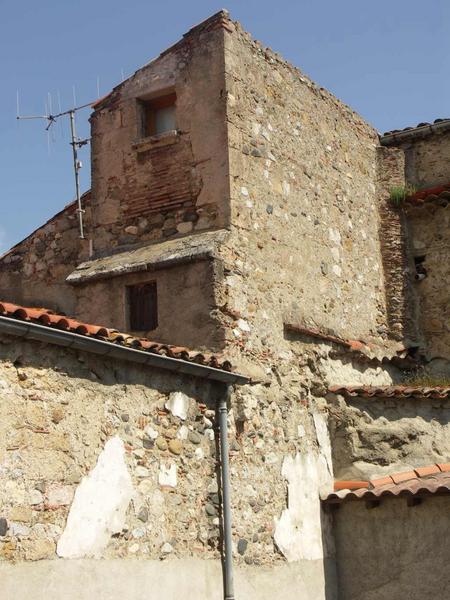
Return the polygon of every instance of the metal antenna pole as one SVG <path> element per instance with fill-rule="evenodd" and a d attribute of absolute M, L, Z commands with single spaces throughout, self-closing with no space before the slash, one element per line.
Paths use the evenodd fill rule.
<path fill-rule="evenodd" d="M 17 120 L 28 119 L 45 119 L 48 123 L 46 129 L 47 133 L 53 124 L 60 117 L 67 115 L 70 117 L 71 137 L 70 145 L 72 146 L 76 193 L 77 210 L 79 221 L 80 239 L 85 239 L 84 230 L 83 215 L 85 212 L 82 205 L 80 192 L 79 171 L 82 165 L 78 158 L 78 154 L 77 150 L 88 143 L 91 139 L 80 139 L 76 136 L 75 121 L 75 113 L 79 110 L 91 106 L 92 102 L 61 112 L 55 115 L 48 114 L 46 105 L 46 115 L 36 115 L 22 116 L 19 114 L 18 95 L 17 97 Z M 49 93 L 49 101 L 51 105 L 51 97 Z M 74 94 L 75 99 L 75 89 L 73 89 Z"/>
<path fill-rule="evenodd" d="M 77 211 L 79 219 L 80 239 L 85 239 L 84 231 L 83 215 L 85 212 L 82 206 L 81 200 L 79 178 L 79 173 L 80 165 L 78 158 L 77 149 L 79 145 L 79 142 L 76 136 L 75 123 L 75 111 L 70 109 L 69 114 L 70 118 L 71 136 L 71 144 L 73 152 L 73 157 L 75 180 L 76 195 L 77 207 L 78 205 Z"/>

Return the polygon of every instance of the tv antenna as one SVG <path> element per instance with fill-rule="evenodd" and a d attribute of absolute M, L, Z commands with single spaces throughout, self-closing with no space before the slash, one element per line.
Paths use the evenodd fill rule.
<path fill-rule="evenodd" d="M 65 111 L 62 111 L 56 114 L 36 115 L 20 115 L 19 110 L 19 96 L 17 92 L 17 120 L 45 119 L 48 123 L 45 129 L 47 133 L 60 117 L 69 116 L 70 123 L 71 139 L 70 144 L 72 147 L 76 197 L 77 207 L 76 211 L 78 215 L 79 225 L 79 235 L 80 239 L 85 239 L 84 230 L 84 221 L 83 217 L 85 213 L 81 200 L 79 174 L 82 164 L 78 157 L 78 150 L 89 143 L 90 138 L 82 139 L 77 137 L 76 133 L 75 118 L 75 113 L 80 110 L 91 106 L 92 102 L 71 108 Z M 51 102 L 49 108 L 51 112 Z"/>

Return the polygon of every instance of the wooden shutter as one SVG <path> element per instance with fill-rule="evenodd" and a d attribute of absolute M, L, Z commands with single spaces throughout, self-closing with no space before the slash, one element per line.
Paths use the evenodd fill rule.
<path fill-rule="evenodd" d="M 128 287 L 128 301 L 130 329 L 133 331 L 150 331 L 156 329 L 158 325 L 157 310 L 157 287 L 156 282 L 148 282 L 150 283 L 140 284 Z"/>

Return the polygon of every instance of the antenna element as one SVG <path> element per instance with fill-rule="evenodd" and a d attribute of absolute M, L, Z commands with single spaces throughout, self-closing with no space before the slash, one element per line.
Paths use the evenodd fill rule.
<path fill-rule="evenodd" d="M 22 116 L 17 114 L 17 120 L 30 119 L 46 119 L 48 123 L 45 129 L 48 132 L 52 125 L 56 122 L 58 118 L 68 115 L 70 120 L 71 138 L 70 146 L 72 146 L 76 196 L 78 219 L 79 217 L 79 235 L 80 239 L 85 239 L 84 230 L 84 221 L 83 216 L 85 212 L 82 204 L 80 191 L 79 172 L 82 166 L 81 162 L 78 158 L 78 149 L 89 143 L 90 138 L 82 139 L 78 138 L 76 134 L 75 123 L 75 113 L 79 110 L 91 106 L 92 102 L 55 114 Z M 51 97 L 49 94 L 50 112 L 51 110 Z M 17 96 L 17 111 L 19 109 Z"/>

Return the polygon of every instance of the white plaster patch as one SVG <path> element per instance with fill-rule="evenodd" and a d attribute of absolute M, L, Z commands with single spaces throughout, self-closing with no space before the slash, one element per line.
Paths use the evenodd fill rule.
<path fill-rule="evenodd" d="M 125 451 L 123 441 L 117 436 L 108 441 L 98 458 L 97 463 L 89 475 L 83 478 L 75 493 L 65 528 L 57 544 L 57 555 L 64 558 L 100 557 L 102 552 L 106 547 L 112 535 L 121 531 L 125 523 L 126 511 L 134 492 L 132 482 L 124 459 Z"/>
<path fill-rule="evenodd" d="M 313 413 L 313 420 L 316 431 L 316 435 L 321 454 L 325 458 L 329 476 L 324 483 L 327 489 L 321 489 L 319 494 L 324 494 L 331 493 L 333 490 L 331 484 L 333 480 L 333 475 L 332 456 L 330 439 L 328 431 L 327 418 L 323 413 Z"/>
<path fill-rule="evenodd" d="M 333 265 L 332 268 L 333 273 L 338 276 L 340 277 L 342 274 L 342 270 L 340 266 L 338 265 Z"/>
<path fill-rule="evenodd" d="M 160 466 L 158 478 L 159 485 L 164 486 L 175 488 L 177 485 L 177 467 L 175 463 L 171 463 L 170 465 L 166 465 L 162 464 Z"/>
<path fill-rule="evenodd" d="M 241 193 L 242 195 L 247 197 L 249 194 L 248 189 L 245 187 L 241 187 Z"/>
<path fill-rule="evenodd" d="M 323 454 L 316 454 L 312 451 L 304 454 L 298 454 L 294 457 L 290 456 L 285 457 L 282 468 L 282 475 L 288 480 L 288 506 L 282 513 L 280 518 L 275 521 L 275 528 L 274 539 L 277 546 L 289 562 L 304 560 L 315 560 L 324 558 L 324 549 L 322 535 L 328 535 L 328 526 L 325 515 L 321 515 L 321 507 L 319 490 L 327 485 L 331 485 L 332 478 L 330 476 L 326 459 Z"/>
<path fill-rule="evenodd" d="M 283 195 L 285 196 L 289 196 L 290 192 L 290 185 L 288 182 L 284 181 L 283 180 L 282 185 Z"/>
<path fill-rule="evenodd" d="M 174 416 L 178 417 L 183 420 L 186 420 L 189 408 L 189 399 L 186 395 L 181 392 L 172 392 L 170 395 L 168 400 L 165 404 L 165 408 L 171 412 Z"/>

